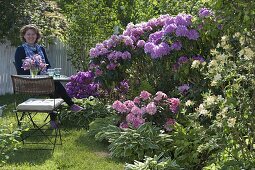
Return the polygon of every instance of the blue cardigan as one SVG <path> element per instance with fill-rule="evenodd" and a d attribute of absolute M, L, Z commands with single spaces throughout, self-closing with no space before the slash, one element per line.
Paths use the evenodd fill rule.
<path fill-rule="evenodd" d="M 26 57 L 25 51 L 23 46 L 18 46 L 15 53 L 15 67 L 18 75 L 29 75 L 30 73 L 30 71 L 28 70 L 24 70 L 22 67 L 21 69 L 23 61 L 21 60 L 24 60 Z M 50 68 L 50 64 L 47 57 L 45 50 L 42 46 L 41 48 L 42 50 L 44 55 L 46 64 L 48 64 L 47 67 L 47 69 Z M 35 52 L 36 55 L 39 52 Z"/>

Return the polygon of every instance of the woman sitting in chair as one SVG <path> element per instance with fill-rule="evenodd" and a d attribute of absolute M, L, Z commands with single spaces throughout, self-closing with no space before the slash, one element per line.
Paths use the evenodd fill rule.
<path fill-rule="evenodd" d="M 20 46 L 17 47 L 15 55 L 15 65 L 17 72 L 18 75 L 29 75 L 30 71 L 29 70 L 25 70 L 22 68 L 23 62 L 24 59 L 28 58 L 32 58 L 36 54 L 40 55 L 42 59 L 45 63 L 47 65 L 47 69 L 51 67 L 46 54 L 44 47 L 38 44 L 37 43 L 41 37 L 40 31 L 39 30 L 35 25 L 31 24 L 30 25 L 26 25 L 21 28 L 20 33 L 20 37 L 21 39 L 24 43 Z M 56 97 L 61 97 L 70 107 L 71 111 L 78 112 L 82 110 L 83 108 L 75 104 L 72 100 L 68 95 L 65 89 L 61 83 L 57 81 L 55 83 L 55 93 Z M 56 116 L 54 113 L 50 114 L 51 119 L 50 123 L 51 123 L 52 128 L 57 128 Z M 43 74 L 42 70 L 41 72 L 38 72 L 38 74 Z"/>

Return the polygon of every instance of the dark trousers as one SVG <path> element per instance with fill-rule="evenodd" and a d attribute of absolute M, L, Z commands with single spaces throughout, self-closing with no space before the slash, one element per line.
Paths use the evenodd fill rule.
<path fill-rule="evenodd" d="M 55 97 L 59 97 L 63 99 L 69 106 L 73 105 L 74 103 L 71 98 L 67 93 L 66 88 L 65 90 L 64 86 L 58 81 L 53 82 L 55 83 Z"/>
<path fill-rule="evenodd" d="M 74 103 L 71 98 L 67 93 L 66 88 L 65 90 L 64 86 L 58 81 L 53 82 L 55 83 L 55 96 L 53 97 L 59 97 L 63 99 L 69 106 L 73 105 Z M 56 114 L 54 113 L 50 113 L 50 119 L 52 120 L 56 120 Z"/>

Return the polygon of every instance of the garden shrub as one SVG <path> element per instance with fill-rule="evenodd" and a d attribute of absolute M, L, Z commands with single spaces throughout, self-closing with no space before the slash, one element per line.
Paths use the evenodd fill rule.
<path fill-rule="evenodd" d="M 189 67 L 182 66 L 182 70 L 179 70 L 180 66 L 189 61 L 195 64 L 196 67 L 205 61 L 210 59 L 210 47 L 216 44 L 218 39 L 212 40 L 205 37 L 211 35 L 216 37 L 220 32 L 215 21 L 213 12 L 208 9 L 204 8 L 199 11 L 199 17 L 192 16 L 188 14 L 179 14 L 175 16 L 163 15 L 157 18 L 153 18 L 148 21 L 137 24 L 129 23 L 121 35 L 113 35 L 108 39 L 100 43 L 96 44 L 96 47 L 90 50 L 90 56 L 91 60 L 89 68 L 95 72 L 96 79 L 95 80 L 101 83 L 102 87 L 113 90 L 116 85 L 123 80 L 127 80 L 134 84 L 129 84 L 130 90 L 136 91 L 132 89 L 137 87 L 136 82 L 139 81 L 141 82 L 146 81 L 157 91 L 171 92 L 175 90 L 176 86 L 180 86 L 183 84 L 200 85 L 200 77 L 202 76 L 200 72 L 195 71 Z"/>
<path fill-rule="evenodd" d="M 14 153 L 13 151 L 17 150 L 19 146 L 19 141 L 15 139 L 20 135 L 19 131 L 14 131 L 13 129 L 13 125 L 11 124 L 7 125 L 3 124 L 2 125 L 0 129 L 0 163 L 0 167 L 8 160 L 10 155 Z"/>
<path fill-rule="evenodd" d="M 64 126 L 69 127 L 67 126 L 74 127 L 83 127 L 87 128 L 89 127 L 89 123 L 93 121 L 96 118 L 103 118 L 110 115 L 111 114 L 111 110 L 110 106 L 108 107 L 107 108 L 107 104 L 92 96 L 89 96 L 91 97 L 80 99 L 76 99 L 73 101 L 84 108 L 82 111 L 81 111 L 77 113 L 71 112 L 68 107 L 68 106 L 63 107 L 61 114 L 61 120 Z"/>
<path fill-rule="evenodd" d="M 196 117 L 205 117 L 211 120 L 209 127 L 212 133 L 221 140 L 218 140 L 218 145 L 221 145 L 222 150 L 219 153 L 220 156 L 218 160 L 220 165 L 224 167 L 224 162 L 228 165 L 232 164 L 242 169 L 249 169 L 255 167 L 254 136 L 253 130 L 254 128 L 254 119 L 255 91 L 254 86 L 255 74 L 254 39 L 250 38 L 248 32 L 244 35 L 237 33 L 232 36 L 223 36 L 221 43 L 217 46 L 216 50 L 212 50 L 213 58 L 208 65 L 208 72 L 205 72 L 206 77 L 210 82 L 210 87 L 211 91 L 209 93 L 205 93 L 203 102 L 197 108 Z"/>

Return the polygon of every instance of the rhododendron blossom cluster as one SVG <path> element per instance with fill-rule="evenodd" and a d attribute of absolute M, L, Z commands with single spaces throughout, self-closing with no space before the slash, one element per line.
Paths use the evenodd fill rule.
<path fill-rule="evenodd" d="M 100 95 L 98 93 L 99 84 L 95 83 L 94 80 L 94 73 L 90 72 L 92 71 L 89 71 L 85 72 L 79 72 L 75 75 L 72 75 L 71 78 L 70 82 L 67 83 L 66 86 L 67 91 L 70 96 L 73 97 L 80 99 L 81 98 L 85 98 L 91 96 L 96 96 Z"/>
<path fill-rule="evenodd" d="M 170 128 L 166 126 L 172 123 L 169 121 L 172 120 L 172 122 L 175 122 L 174 118 L 178 112 L 179 110 L 180 104 L 180 100 L 177 98 L 170 98 L 164 93 L 160 91 L 159 91 L 154 95 L 146 91 L 142 91 L 139 96 L 135 97 L 134 100 L 128 100 L 123 102 L 118 100 L 117 100 L 112 104 L 112 108 L 118 112 L 120 116 L 124 117 L 124 121 L 120 123 L 120 127 L 123 128 L 131 127 L 132 128 L 137 128 L 139 127 L 146 122 L 152 121 L 154 123 L 162 128 Z M 161 119 L 160 121 L 157 119 Z"/>

